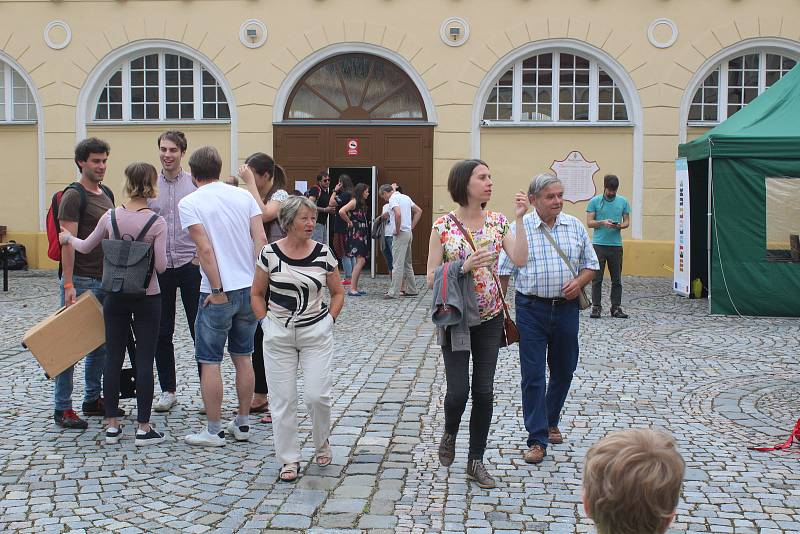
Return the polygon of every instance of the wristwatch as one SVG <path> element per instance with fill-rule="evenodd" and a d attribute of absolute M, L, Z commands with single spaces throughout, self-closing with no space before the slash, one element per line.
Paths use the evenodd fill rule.
<path fill-rule="evenodd" d="M 218 287 L 220 288 L 211 288 L 211 294 L 215 295 L 222 294 L 224 291 L 223 287 Z"/>

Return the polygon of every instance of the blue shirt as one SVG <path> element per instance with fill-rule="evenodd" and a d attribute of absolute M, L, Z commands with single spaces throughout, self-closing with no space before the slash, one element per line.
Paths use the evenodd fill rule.
<path fill-rule="evenodd" d="M 514 275 L 516 290 L 527 295 L 534 295 L 546 298 L 556 298 L 563 297 L 562 286 L 574 278 L 569 268 L 545 235 L 544 223 L 535 210 L 525 216 L 523 220 L 528 242 L 528 260 L 524 267 L 516 267 L 505 253 L 500 254 L 499 275 Z M 550 232 L 556 242 L 568 257 L 576 273 L 583 269 L 599 270 L 599 263 L 586 230 L 580 220 L 568 214 L 560 213 L 556 218 L 554 226 Z M 511 230 L 515 231 L 516 225 L 512 225 Z"/>
<path fill-rule="evenodd" d="M 609 220 L 621 223 L 623 222 L 623 216 L 630 213 L 629 203 L 625 197 L 618 195 L 611 201 L 602 194 L 594 197 L 589 201 L 586 209 L 587 213 L 594 212 L 596 221 Z M 622 246 L 621 229 L 617 228 L 610 228 L 601 226 L 593 229 L 592 242 L 597 245 L 614 246 Z"/>

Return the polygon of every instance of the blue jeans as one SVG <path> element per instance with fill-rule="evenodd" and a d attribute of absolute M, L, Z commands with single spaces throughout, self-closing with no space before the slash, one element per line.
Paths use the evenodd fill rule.
<path fill-rule="evenodd" d="M 102 388 L 102 379 L 106 357 L 105 344 L 86 355 L 84 362 L 85 368 L 85 381 L 84 402 L 93 402 L 101 396 Z M 54 378 L 54 410 L 67 410 L 72 409 L 72 400 L 74 367 L 70 367 Z M 87 291 L 92 291 L 102 305 L 106 293 L 100 288 L 101 280 L 92 278 L 73 275 L 73 283 L 77 297 Z M 63 279 L 59 282 L 60 290 L 60 303 L 62 307 L 65 301 Z"/>
<path fill-rule="evenodd" d="M 389 272 L 393 271 L 393 259 L 392 250 L 393 236 L 384 236 L 384 244 L 385 242 L 384 251 L 384 255 L 387 265 Z"/>
<path fill-rule="evenodd" d="M 221 304 L 211 303 L 204 307 L 204 302 L 209 294 L 201 292 L 199 298 L 199 305 L 195 328 L 195 352 L 197 363 L 206 364 L 218 364 L 222 362 L 226 339 L 228 344 L 228 351 L 232 357 L 239 356 L 251 356 L 254 348 L 254 337 L 258 322 L 252 310 L 250 300 L 250 287 L 226 292 L 228 302 Z"/>
<path fill-rule="evenodd" d="M 520 334 L 521 387 L 524 423 L 528 434 L 527 445 L 539 444 L 546 449 L 548 442 L 548 427 L 558 426 L 561 411 L 565 402 L 577 364 L 579 351 L 578 338 L 579 312 L 577 299 L 554 305 L 535 300 L 529 296 L 516 292 L 516 319 Z M 550 381 L 546 384 L 545 362 L 550 372 Z"/>

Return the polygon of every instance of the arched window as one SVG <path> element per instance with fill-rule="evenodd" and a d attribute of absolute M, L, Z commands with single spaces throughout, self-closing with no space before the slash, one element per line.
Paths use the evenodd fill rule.
<path fill-rule="evenodd" d="M 485 124 L 494 122 L 514 124 L 565 123 L 603 123 L 628 122 L 629 115 L 621 90 L 608 71 L 596 60 L 583 57 L 569 51 L 553 51 L 531 56 L 514 62 L 499 78 L 489 93 L 482 116 Z"/>
<path fill-rule="evenodd" d="M 25 80 L 11 65 L 0 61 L 0 123 L 23 122 L 35 122 L 37 118 L 36 105 L 32 93 Z"/>
<path fill-rule="evenodd" d="M 423 100 L 414 83 L 403 70 L 386 59 L 366 54 L 344 54 L 327 59 L 311 68 L 295 86 L 289 96 L 284 118 L 290 120 L 427 120 Z"/>
<path fill-rule="evenodd" d="M 688 125 L 710 125 L 723 121 L 744 107 L 778 80 L 795 65 L 800 57 L 797 53 L 767 49 L 738 52 L 734 57 L 730 57 L 715 65 L 696 90 L 689 107 Z"/>
<path fill-rule="evenodd" d="M 136 57 L 125 62 L 110 74 L 98 96 L 93 119 L 97 122 L 115 121 L 119 122 L 138 121 L 230 121 L 230 112 L 226 97 L 218 81 L 200 62 L 180 54 L 169 51 L 154 51 Z"/>

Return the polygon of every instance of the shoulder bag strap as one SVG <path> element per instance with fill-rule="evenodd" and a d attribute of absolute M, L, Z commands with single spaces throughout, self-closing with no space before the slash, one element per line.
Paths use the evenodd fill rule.
<path fill-rule="evenodd" d="M 118 240 L 122 239 L 119 230 L 116 219 L 116 208 L 112 208 L 110 211 L 110 216 L 113 234 L 114 239 Z"/>
<path fill-rule="evenodd" d="M 473 252 L 477 251 L 471 236 L 471 232 L 466 229 L 452 211 L 449 215 L 449 217 L 453 222 L 465 238 L 470 246 Z M 503 293 L 502 286 L 497 276 L 491 270 L 494 281 L 497 286 L 506 317 L 511 320 L 510 313 Z"/>
<path fill-rule="evenodd" d="M 442 292 L 441 290 L 442 296 L 442 304 L 446 306 L 447 298 L 447 272 L 449 268 L 449 262 L 445 262 L 443 266 L 443 279 Z"/>
<path fill-rule="evenodd" d="M 548 240 L 558 253 L 561 258 L 567 265 L 573 277 L 573 278 L 577 278 L 577 274 L 573 266 L 564 252 L 559 246 L 554 239 L 552 235 L 546 227 L 546 223 L 542 222 L 543 231 Z"/>
<path fill-rule="evenodd" d="M 136 241 L 142 241 L 144 237 L 155 222 L 158 218 L 158 214 L 153 214 L 151 217 L 142 229 L 137 237 L 136 236 Z"/>

